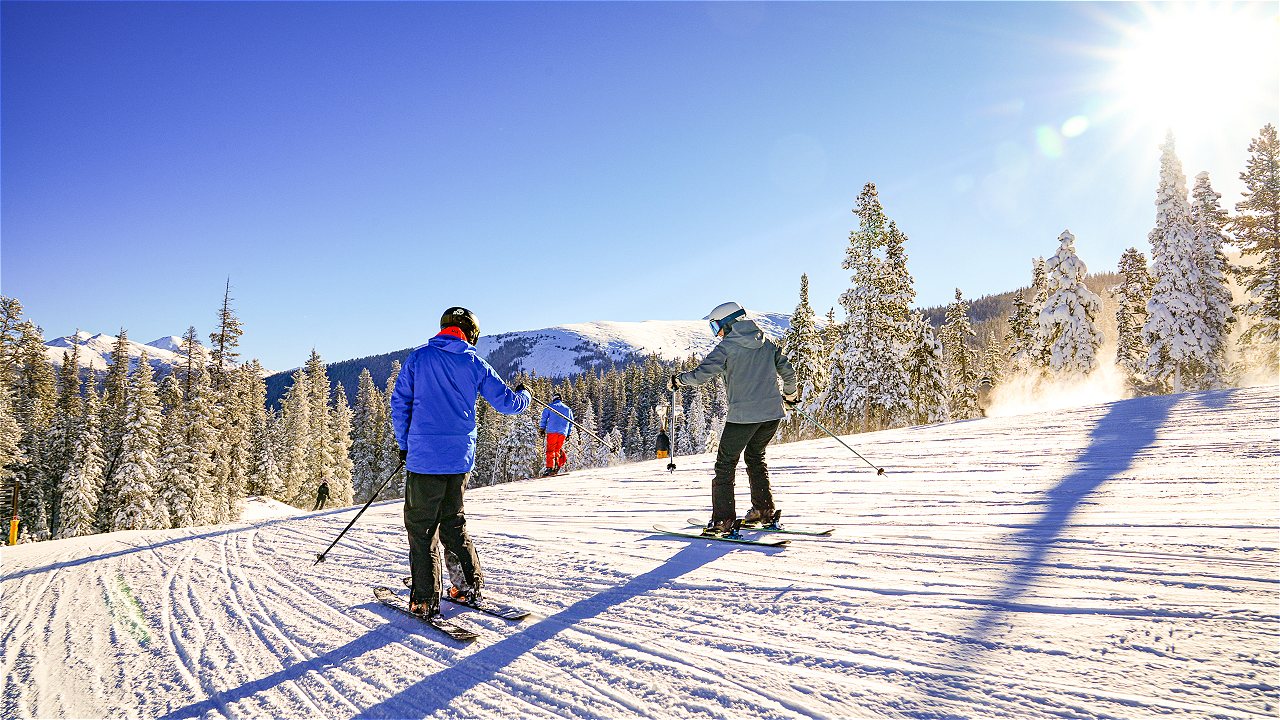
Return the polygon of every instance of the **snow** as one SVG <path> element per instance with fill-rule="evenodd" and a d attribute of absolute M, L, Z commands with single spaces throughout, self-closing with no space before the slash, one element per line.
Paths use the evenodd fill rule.
<path fill-rule="evenodd" d="M 505 347 L 525 345 L 517 364 L 519 369 L 546 377 L 564 377 L 584 371 L 581 361 L 597 360 L 600 353 L 615 361 L 620 361 L 633 354 L 655 354 L 667 360 L 706 356 L 719 340 L 711 334 L 706 320 L 648 320 L 644 321 L 598 321 L 568 324 L 536 330 L 514 332 L 481 337 L 477 349 L 482 356 L 489 357 Z M 779 341 L 789 325 L 788 315 L 775 313 L 757 313 L 748 311 L 748 315 L 767 336 Z"/>
<path fill-rule="evenodd" d="M 786 549 L 772 550 L 661 536 L 648 528 L 708 515 L 712 456 L 677 457 L 673 476 L 660 460 L 467 491 L 469 525 L 495 597 L 526 604 L 535 614 L 520 624 L 446 607 L 481 629 L 481 640 L 457 644 L 374 602 L 371 585 L 398 586 L 408 567 L 400 503 L 375 503 L 318 567 L 313 559 L 353 517 L 356 507 L 183 530 L 123 532 L 4 548 L 0 624 L 3 717 L 140 717 L 903 718 L 1271 718 L 1280 709 L 1277 461 L 1280 456 L 1280 387 L 1174 395 L 849 436 L 847 442 L 888 473 L 880 477 L 831 438 L 770 448 L 773 487 L 785 520 L 834 525 L 830 538 L 795 537 Z M 739 472 L 739 512 L 746 511 L 746 473 Z"/>
<path fill-rule="evenodd" d="M 61 365 L 64 351 L 70 356 L 73 345 L 80 345 L 80 366 L 100 371 L 106 370 L 110 365 L 110 359 L 118 337 L 105 334 L 91 334 L 81 331 L 72 335 L 56 338 L 46 342 L 46 356 L 51 363 L 57 366 Z M 151 365 L 156 368 L 171 367 L 180 361 L 178 349 L 182 339 L 173 336 L 169 336 L 144 344 L 131 340 L 127 340 L 130 359 L 130 368 L 135 367 L 144 349 Z"/>
<path fill-rule="evenodd" d="M 241 521 L 256 521 L 295 516 L 304 512 L 292 506 L 269 497 L 257 496 L 250 496 L 245 499 L 244 509 L 241 517 Z"/>

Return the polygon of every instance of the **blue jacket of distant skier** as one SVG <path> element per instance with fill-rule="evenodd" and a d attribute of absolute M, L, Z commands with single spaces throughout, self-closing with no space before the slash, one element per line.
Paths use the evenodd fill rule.
<path fill-rule="evenodd" d="M 571 421 L 574 417 L 571 409 L 560 400 L 554 400 L 542 412 L 538 428 L 548 433 L 559 433 L 568 438 L 571 432 Z M 556 414 L 553 409 L 564 416 Z"/>
<path fill-rule="evenodd" d="M 517 393 L 508 388 L 489 364 L 477 354 L 475 348 L 446 329 L 426 344 L 412 351 L 404 362 L 392 392 L 391 403 L 393 431 L 400 449 L 407 451 L 406 468 L 412 472 L 424 474 L 450 474 L 470 472 L 474 468 L 476 440 L 476 399 L 481 396 L 498 412 L 513 415 L 524 411 L 532 399 L 527 390 Z"/>

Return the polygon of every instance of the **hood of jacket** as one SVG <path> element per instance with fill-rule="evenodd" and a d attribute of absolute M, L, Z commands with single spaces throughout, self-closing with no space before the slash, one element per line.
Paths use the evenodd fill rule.
<path fill-rule="evenodd" d="M 753 321 L 744 318 L 734 323 L 722 341 L 723 342 L 749 349 L 757 349 L 763 346 L 765 339 L 763 333 Z"/>

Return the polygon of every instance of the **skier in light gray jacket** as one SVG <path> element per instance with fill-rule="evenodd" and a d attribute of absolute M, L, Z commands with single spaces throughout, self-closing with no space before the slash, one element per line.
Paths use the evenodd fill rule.
<path fill-rule="evenodd" d="M 718 306 L 707 316 L 712 332 L 722 339 L 697 368 L 671 377 L 670 390 L 682 385 L 699 386 L 720 375 L 724 375 L 728 404 L 726 423 L 719 442 L 712 491 L 712 518 L 703 534 L 725 535 L 734 532 L 736 521 L 734 485 L 737 462 L 744 452 L 751 492 L 752 508 L 743 521 L 748 524 L 767 524 L 777 519 L 764 453 L 784 415 L 783 402 L 793 406 L 799 399 L 795 372 L 790 362 L 775 343 L 765 338 L 758 326 L 746 316 L 746 312 L 737 302 L 727 302 Z M 782 380 L 781 392 L 778 386 L 779 376 Z"/>

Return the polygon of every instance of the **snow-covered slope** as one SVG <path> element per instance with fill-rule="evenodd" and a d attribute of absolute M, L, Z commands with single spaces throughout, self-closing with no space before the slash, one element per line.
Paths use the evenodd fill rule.
<path fill-rule="evenodd" d="M 481 337 L 477 350 L 505 375 L 525 371 L 548 377 L 563 377 L 639 355 L 657 354 L 667 360 L 706 355 L 717 343 L 705 320 L 641 321 L 642 322 L 604 321 L 569 324 L 537 330 L 515 332 Z M 775 313 L 748 313 L 764 332 L 775 340 L 780 339 L 789 326 L 789 316 Z"/>
<path fill-rule="evenodd" d="M 355 507 L 219 527 L 115 534 L 5 548 L 0 579 L 0 716 L 199 718 L 315 717 L 562 718 L 1274 718 L 1280 705 L 1280 584 L 1277 579 L 1280 390 L 1270 387 L 1131 400 L 1089 407 L 852 436 L 845 439 L 888 473 L 880 478 L 832 439 L 776 446 L 769 451 L 777 503 L 796 522 L 830 523 L 830 538 L 797 537 L 785 550 L 766 550 L 658 535 L 649 526 L 708 516 L 711 456 L 677 457 L 673 476 L 661 460 L 469 491 L 466 509 L 493 596 L 526 604 L 535 614 L 519 624 L 445 608 L 478 626 L 484 637 L 470 645 L 455 644 L 373 602 L 370 586 L 397 583 L 408 567 L 400 504 L 374 504 L 322 566 L 313 559 L 353 516 Z M 745 510 L 745 477 L 739 473 L 739 512 Z"/>
<path fill-rule="evenodd" d="M 45 343 L 46 348 L 45 353 L 51 363 L 57 366 L 62 364 L 64 353 L 70 356 L 74 345 L 79 345 L 80 351 L 79 363 L 81 367 L 90 368 L 100 371 L 105 370 L 110 366 L 110 358 L 118 338 L 107 334 L 91 334 L 82 331 L 72 335 L 56 338 Z M 169 368 L 180 361 L 179 350 L 181 338 L 174 336 L 167 336 L 145 344 L 129 340 L 130 369 L 136 366 L 144 349 L 151 365 L 157 369 Z"/>

